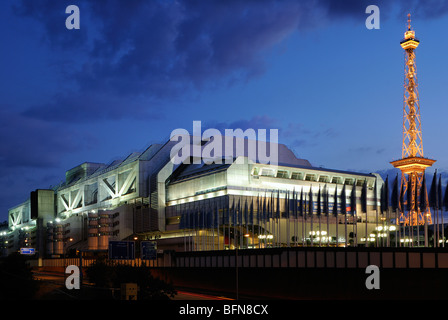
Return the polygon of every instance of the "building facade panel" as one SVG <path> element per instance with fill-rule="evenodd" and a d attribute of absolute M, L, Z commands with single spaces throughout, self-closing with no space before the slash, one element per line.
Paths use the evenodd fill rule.
<path fill-rule="evenodd" d="M 45 243 L 43 251 L 49 257 L 75 254 L 78 250 L 89 252 L 106 252 L 110 240 L 156 240 L 161 250 L 193 251 L 315 245 L 363 245 L 378 225 L 376 210 L 379 199 L 378 191 L 383 182 L 379 175 L 349 172 L 312 167 L 307 160 L 295 158 L 290 150 L 281 145 L 277 164 L 263 164 L 243 155 L 236 156 L 233 161 L 209 163 L 190 161 L 175 164 L 171 159 L 171 150 L 175 142 L 171 141 L 164 144 L 152 145 L 141 153 L 134 153 L 122 160 L 117 160 L 109 164 L 85 163 L 67 171 L 65 180 L 52 190 L 46 190 L 46 214 L 42 212 L 33 220 L 29 201 L 10 209 L 9 251 L 17 250 L 21 244 L 18 229 L 27 226 L 43 239 L 35 242 Z M 352 189 L 356 192 L 356 215 L 332 215 L 336 194 L 339 212 L 343 209 L 340 201 L 344 189 L 345 193 L 346 209 L 351 212 L 350 203 Z M 317 201 L 319 196 L 327 195 L 329 215 L 319 213 Z M 367 215 L 361 209 L 362 193 L 365 187 L 366 197 Z M 299 214 L 299 195 L 303 196 L 305 214 Z M 40 228 L 37 222 L 43 216 L 47 217 Z M 313 207 L 309 204 L 313 196 Z"/>

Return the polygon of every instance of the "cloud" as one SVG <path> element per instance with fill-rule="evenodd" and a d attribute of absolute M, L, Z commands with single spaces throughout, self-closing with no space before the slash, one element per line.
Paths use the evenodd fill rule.
<path fill-rule="evenodd" d="M 236 120 L 231 122 L 227 122 L 207 121 L 204 125 L 208 128 L 214 128 L 220 130 L 224 135 L 225 129 L 242 129 L 243 131 L 249 129 L 255 129 L 253 130 L 264 129 L 268 130 L 271 129 L 278 129 L 280 124 L 278 120 L 269 116 L 265 115 L 256 115 L 249 119 L 244 119 Z"/>
<path fill-rule="evenodd" d="M 0 221 L 6 218 L 7 209 L 24 201 L 29 196 L 29 192 L 37 188 L 48 188 L 62 180 L 61 173 L 65 172 L 66 168 L 61 168 L 69 155 L 75 155 L 83 150 L 92 148 L 97 142 L 96 138 L 87 132 L 71 129 L 64 125 L 23 116 L 6 110 L 8 106 L 0 105 L 0 139 L 1 143 L 0 152 Z"/>
<path fill-rule="evenodd" d="M 41 36 L 41 40 L 44 44 L 48 45 L 53 49 L 65 49 L 72 50 L 85 45 L 88 37 L 89 28 L 84 26 L 76 32 L 67 32 L 65 25 L 65 20 L 69 15 L 65 13 L 66 7 L 74 3 L 70 0 L 57 0 L 59 1 L 48 0 L 28 1 L 24 0 L 19 2 L 14 2 L 12 6 L 12 10 L 18 17 L 35 19 L 37 21 L 42 25 L 44 31 Z"/>
<path fill-rule="evenodd" d="M 270 129 L 278 129 L 278 142 L 285 145 L 299 158 L 305 153 L 309 153 L 311 149 L 321 145 L 322 140 L 337 139 L 339 135 L 339 132 L 333 128 L 322 125 L 315 126 L 308 128 L 305 124 L 297 122 L 289 123 L 285 123 L 273 117 L 266 115 L 258 115 L 248 119 L 242 119 L 230 122 L 225 122 L 209 121 L 201 123 L 203 131 L 210 128 L 218 129 L 223 134 L 225 133 L 225 129 L 240 129 L 244 131 L 248 129 L 254 129 L 257 135 L 259 133 L 258 129 L 266 129 L 266 139 L 271 142 L 273 138 Z M 261 136 L 257 136 L 258 140 Z"/>
<path fill-rule="evenodd" d="M 119 95 L 105 94 L 100 91 L 87 93 L 83 92 L 70 91 L 60 93 L 54 96 L 51 102 L 32 106 L 21 112 L 21 116 L 49 121 L 69 123 L 90 123 L 105 119 L 112 119 L 117 120 L 126 118 L 135 119 L 160 119 L 164 117 L 162 110 L 157 102 L 150 103 L 139 97 L 128 97 Z"/>
<path fill-rule="evenodd" d="M 282 136 L 287 139 L 289 137 L 299 137 L 301 138 L 295 141 L 301 145 L 307 144 L 309 145 L 313 145 L 320 139 L 336 138 L 339 136 L 339 132 L 335 129 L 331 127 L 327 127 L 326 125 L 322 124 L 312 126 L 312 129 L 308 128 L 305 124 L 297 122 L 294 123 L 288 123 L 287 126 L 280 131 Z"/>
<path fill-rule="evenodd" d="M 400 9 L 399 13 L 401 14 L 411 12 L 411 14 L 423 19 L 435 19 L 444 16 L 448 13 L 448 5 L 447 1 L 443 0 L 428 0 L 424 1 L 414 0 L 410 0 L 408 1 L 401 1 Z"/>
<path fill-rule="evenodd" d="M 283 6 L 274 1 L 248 3 L 236 1 L 223 2 L 195 1 L 166 2 L 160 1 L 79 1 L 81 16 L 87 15 L 86 20 L 81 20 L 81 36 L 73 36 L 78 31 L 69 31 L 60 23 L 65 19 L 64 2 L 42 1 L 22 1 L 15 11 L 23 17 L 31 17 L 40 20 L 45 30 L 43 37 L 48 46 L 67 51 L 62 63 L 65 71 L 71 58 L 73 68 L 69 74 L 65 74 L 67 82 L 73 82 L 74 86 L 70 93 L 60 93 L 47 104 L 31 106 L 26 114 L 34 117 L 65 121 L 67 114 L 71 114 L 71 121 L 79 121 L 89 117 L 91 110 L 97 110 L 102 117 L 127 117 L 130 109 L 139 114 L 157 109 L 163 101 L 175 99 L 203 89 L 218 87 L 257 77 L 264 72 L 263 51 L 280 42 L 297 27 L 301 16 L 301 5 L 295 2 L 286 2 Z M 146 103 L 131 103 L 125 107 L 126 99 L 144 101 Z"/>
<path fill-rule="evenodd" d="M 243 83 L 263 74 L 266 68 L 263 53 L 299 30 L 317 28 L 329 22 L 341 19 L 351 19 L 363 24 L 366 18 L 365 9 L 372 2 L 365 0 L 336 1 L 332 0 L 288 1 L 265 0 L 259 1 L 212 1 L 192 0 L 186 1 L 106 0 L 78 0 L 74 2 L 79 6 L 81 14 L 81 30 L 66 30 L 64 22 L 67 16 L 64 8 L 74 1 L 37 0 L 33 1 L 23 0 L 14 5 L 17 16 L 35 19 L 43 26 L 42 40 L 55 52 L 55 64 L 59 63 L 64 71 L 60 86 L 70 86 L 70 90 L 63 89 L 56 97 L 49 97 L 48 103 L 31 106 L 25 114 L 38 118 L 66 122 L 68 114 L 71 121 L 85 121 L 95 111 L 99 117 L 94 119 L 140 116 L 163 108 L 165 104 L 205 90 Z M 384 1 L 375 1 L 381 7 L 382 17 L 397 6 L 400 12 L 407 8 L 413 8 L 426 17 L 446 14 L 447 6 L 443 1 L 430 0 L 424 3 L 416 1 Z"/>
<path fill-rule="evenodd" d="M 30 17 L 40 22 L 44 30 L 42 35 L 44 43 L 58 51 L 54 61 L 60 61 L 65 78 L 60 81 L 74 85 L 71 91 L 63 90 L 46 104 L 31 106 L 25 114 L 38 118 L 66 122 L 68 114 L 71 121 L 82 121 L 89 118 L 93 110 L 102 118 L 125 117 L 136 114 L 149 113 L 160 108 L 164 101 L 177 99 L 199 91 L 247 81 L 264 73 L 265 67 L 263 53 L 312 21 L 315 9 L 312 2 L 302 1 L 147 1 L 143 0 L 123 1 L 119 0 L 103 1 L 97 0 L 93 1 L 83 0 L 76 1 L 81 13 L 81 30 L 67 30 L 63 22 L 67 16 L 65 9 L 70 1 L 55 2 L 50 0 L 23 1 L 15 5 L 15 12 L 21 17 Z M 318 6 L 327 7 L 331 2 L 317 1 Z M 139 100 L 126 105 L 126 100 Z M 345 10 L 336 5 L 335 10 Z M 72 70 L 66 67 L 71 64 Z"/>
<path fill-rule="evenodd" d="M 54 124 L 41 120 L 22 116 L 12 112 L 5 111 L 0 111 L 0 141 L 2 141 L 0 151 L 0 175 L 3 175 L 12 170 L 21 170 L 21 168 L 51 168 L 57 166 L 61 163 L 61 158 L 68 154 L 90 146 L 95 142 L 94 138 L 86 133 L 82 133 L 58 124 Z M 2 110 L 7 108 L 0 108 Z"/>

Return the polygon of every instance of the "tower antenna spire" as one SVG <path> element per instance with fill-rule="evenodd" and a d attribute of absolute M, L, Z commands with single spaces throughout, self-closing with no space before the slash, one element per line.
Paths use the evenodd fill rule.
<path fill-rule="evenodd" d="M 431 166 L 436 161 L 424 157 L 423 148 L 419 100 L 415 50 L 419 46 L 419 41 L 415 36 L 415 31 L 411 29 L 411 21 L 410 14 L 408 14 L 408 29 L 404 34 L 404 39 L 399 43 L 405 52 L 404 75 L 403 118 L 403 130 L 402 159 L 390 162 L 394 167 L 400 169 L 402 176 L 401 183 L 406 195 L 408 212 L 406 215 L 405 208 L 401 208 L 400 222 L 410 226 L 427 224 L 432 222 L 429 208 L 420 208 L 418 201 L 423 197 L 428 199 L 426 188 L 422 188 L 422 183 L 426 168 Z M 421 196 L 421 192 L 426 193 Z"/>

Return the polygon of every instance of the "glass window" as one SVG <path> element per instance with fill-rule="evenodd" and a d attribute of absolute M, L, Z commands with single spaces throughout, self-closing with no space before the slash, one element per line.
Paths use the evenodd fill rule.
<path fill-rule="evenodd" d="M 288 178 L 288 171 L 282 170 L 278 170 L 277 173 L 277 178 Z"/>
<path fill-rule="evenodd" d="M 342 184 L 342 181 L 341 177 L 333 177 L 331 183 L 340 184 Z"/>
<path fill-rule="evenodd" d="M 274 171 L 272 169 L 264 168 L 261 171 L 261 175 L 263 176 L 274 177 Z"/>
<path fill-rule="evenodd" d="M 301 172 L 293 172 L 291 176 L 291 180 L 292 179 L 302 180 L 303 178 L 303 173 Z"/>
<path fill-rule="evenodd" d="M 314 174 L 306 174 L 305 179 L 307 181 L 316 181 L 316 175 Z"/>
<path fill-rule="evenodd" d="M 352 178 L 346 178 L 345 180 L 345 184 L 348 185 L 353 185 L 354 181 L 354 179 Z"/>

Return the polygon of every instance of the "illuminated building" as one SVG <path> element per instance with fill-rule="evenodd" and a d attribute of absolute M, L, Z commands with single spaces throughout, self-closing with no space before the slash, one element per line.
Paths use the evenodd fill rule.
<path fill-rule="evenodd" d="M 390 163 L 401 171 L 402 196 L 400 203 L 410 208 L 407 216 L 403 207 L 399 212 L 380 205 L 382 199 L 389 199 L 388 186 L 378 174 L 342 171 L 311 166 L 308 160 L 298 158 L 285 145 L 250 139 L 233 138 L 231 157 L 223 151 L 212 158 L 200 158 L 216 139 L 203 140 L 194 135 L 188 137 L 187 153 L 180 162 L 172 161 L 179 155 L 171 153 L 177 144 L 174 140 L 152 145 L 142 152 L 136 152 L 123 159 L 107 164 L 86 162 L 67 171 L 65 180 L 51 189 L 33 191 L 27 201 L 10 209 L 8 231 L 0 235 L 8 253 L 18 251 L 22 246 L 35 247 L 41 256 L 58 257 L 77 252 L 107 252 L 110 240 L 155 240 L 160 250 L 194 251 L 297 246 L 404 246 L 409 238 L 400 234 L 399 222 L 409 226 L 431 223 L 429 209 L 422 211 L 418 205 L 425 169 L 436 161 L 424 158 L 414 50 L 420 45 L 410 24 L 401 45 L 405 52 L 405 87 L 403 113 L 403 137 L 402 158 Z M 277 150 L 277 162 L 263 162 L 258 151 L 267 149 Z M 253 141 L 257 147 L 257 158 L 250 151 Z M 242 153 L 235 152 L 242 144 Z M 224 139 L 220 146 L 226 151 Z"/>
<path fill-rule="evenodd" d="M 184 161 L 180 164 L 173 164 L 171 150 L 176 143 L 169 141 L 164 144 L 154 144 L 142 152 L 133 153 L 124 159 L 105 164 L 87 162 L 67 171 L 65 180 L 51 189 L 33 191 L 27 201 L 9 210 L 9 231 L 5 237 L 12 237 L 25 227 L 33 229 L 35 248 L 47 257 L 75 254 L 78 249 L 87 252 L 105 252 L 108 248 L 109 240 L 157 240 L 159 249 L 183 251 L 243 248 L 260 248 L 276 246 L 325 245 L 365 245 L 365 241 L 375 244 L 372 234 L 379 225 L 383 226 L 386 222 L 377 219 L 382 216 L 378 211 L 378 193 L 383 181 L 379 175 L 351 172 L 314 167 L 306 160 L 298 158 L 283 144 L 275 144 L 278 154 L 278 164 L 263 163 L 244 154 L 209 164 Z M 23 244 L 17 241 L 8 248 L 9 253 L 19 250 Z M 201 141 L 200 149 L 207 148 L 209 142 Z M 337 198 L 337 213 L 333 210 L 335 193 Z M 312 215 L 310 211 L 310 197 L 314 198 Z M 355 190 L 355 198 L 351 197 L 351 191 Z M 301 198 L 304 206 L 299 206 Z"/>

